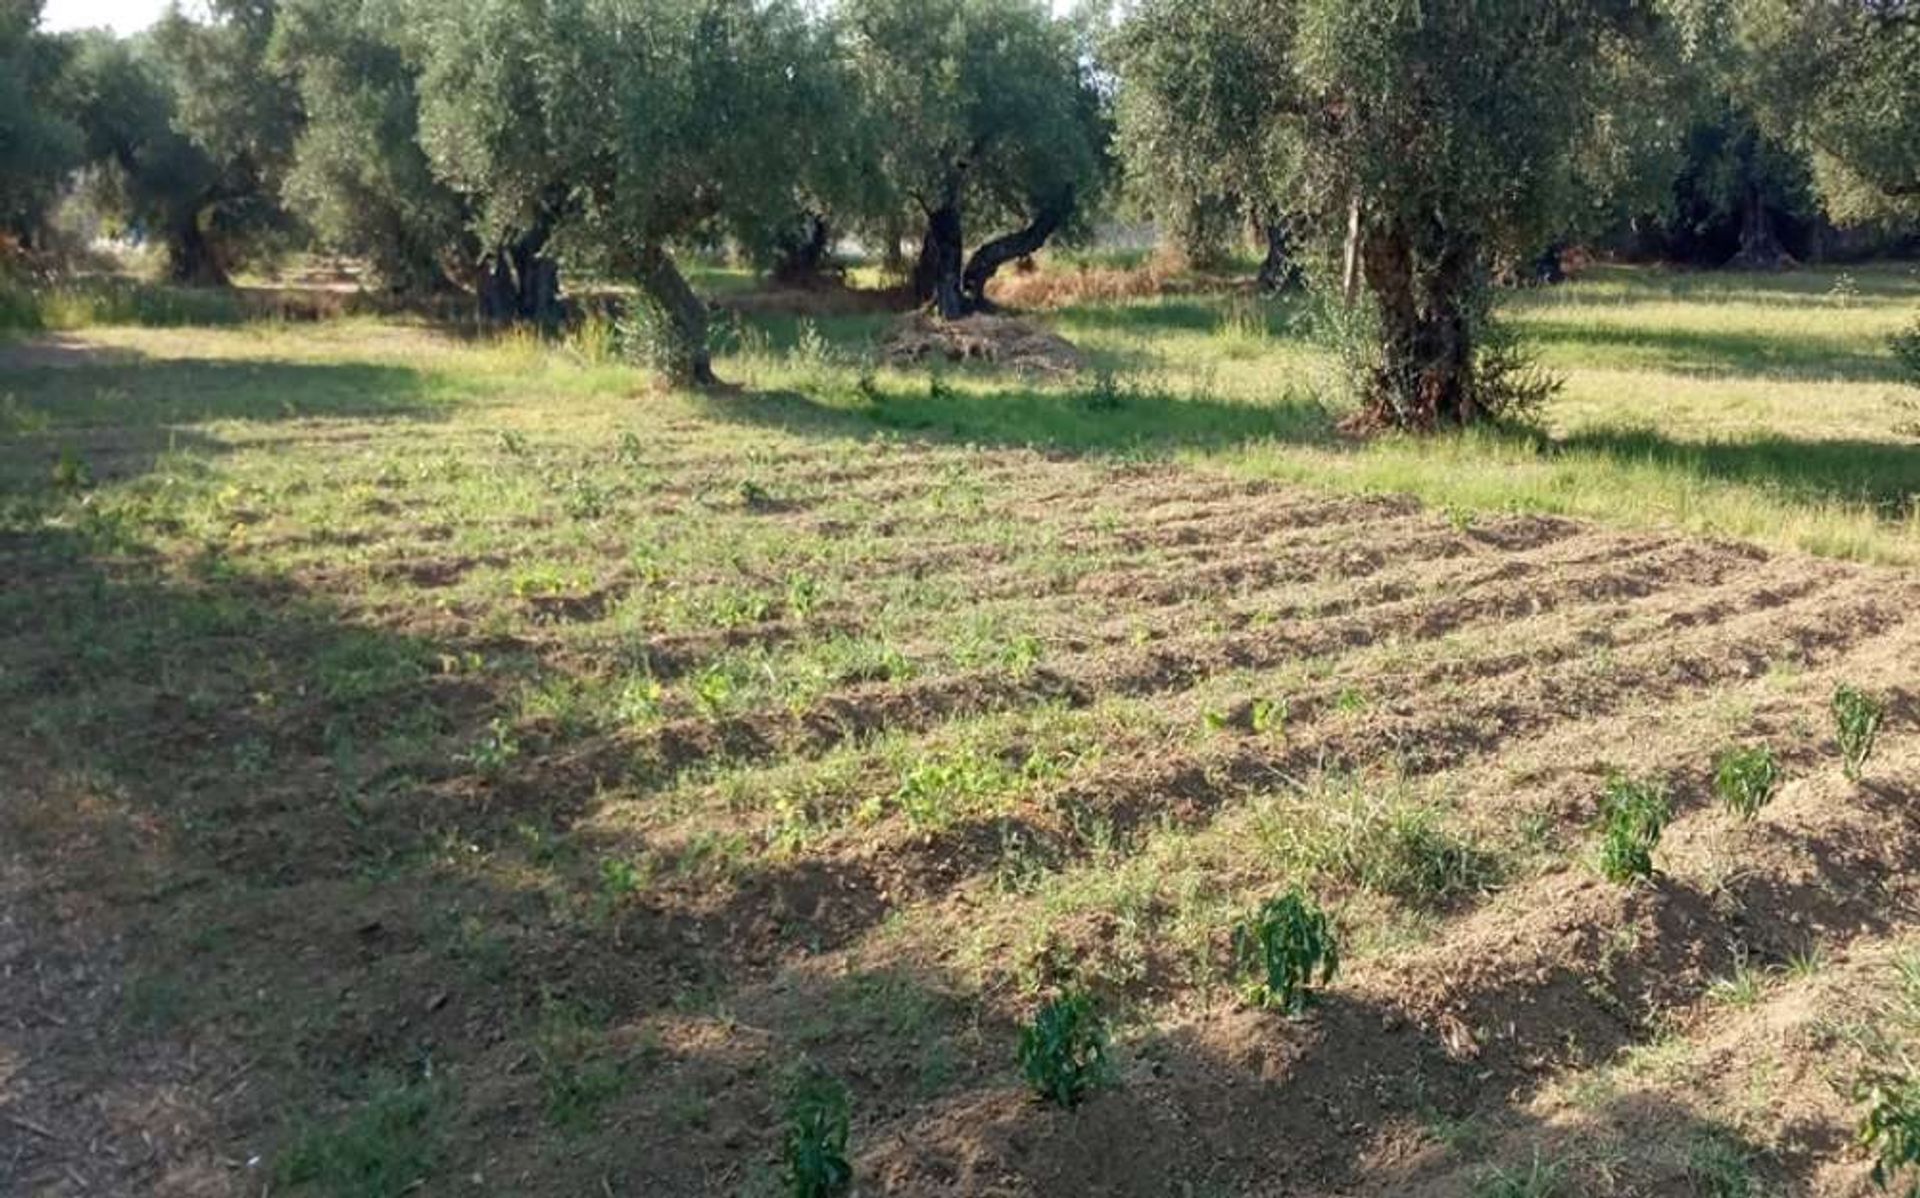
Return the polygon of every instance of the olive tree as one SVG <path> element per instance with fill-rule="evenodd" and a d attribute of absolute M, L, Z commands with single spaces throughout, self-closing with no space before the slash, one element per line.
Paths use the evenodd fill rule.
<path fill-rule="evenodd" d="M 297 88 L 303 119 L 281 189 L 288 207 L 298 212 L 323 247 L 363 258 L 376 284 L 388 290 L 415 293 L 443 290 L 466 278 L 478 264 L 478 244 L 469 229 L 467 198 L 437 178 L 419 140 L 419 101 L 415 68 L 396 32 L 403 10 L 391 0 L 288 0 L 279 8 L 270 61 Z"/>
<path fill-rule="evenodd" d="M 163 24 L 164 33 L 124 41 L 98 31 L 79 36 L 63 87 L 84 137 L 88 187 L 98 205 L 164 248 L 170 280 L 183 285 L 215 286 L 227 283 L 229 271 L 244 254 L 253 238 L 279 221 L 278 210 L 253 148 L 255 134 L 235 129 L 234 139 L 204 143 L 187 131 L 182 103 L 192 59 L 182 52 L 197 36 L 176 11 Z"/>
<path fill-rule="evenodd" d="M 1376 4 L 1305 0 L 1236 4 L 1229 0 L 1146 0 L 1125 37 L 1132 44 L 1180 39 L 1195 20 L 1189 6 L 1221 6 L 1209 27 L 1237 33 L 1265 67 L 1247 75 L 1254 98 L 1226 94 L 1215 108 L 1173 109 L 1169 137 L 1207 151 L 1210 142 L 1233 146 L 1250 161 L 1280 164 L 1278 185 L 1324 259 L 1333 259 L 1345 296 L 1366 299 L 1353 314 L 1365 334 L 1352 363 L 1367 416 L 1376 423 L 1423 429 L 1481 420 L 1531 391 L 1491 329 L 1488 281 L 1494 262 L 1524 257 L 1560 229 L 1577 205 L 1580 157 L 1632 40 L 1649 32 L 1654 15 L 1641 0 L 1397 0 Z M 1240 126 L 1222 116 L 1245 111 L 1257 134 L 1220 137 Z"/>
<path fill-rule="evenodd" d="M 57 92 L 70 45 L 39 31 L 40 0 L 17 1 L 0 8 L 0 230 L 30 243 L 66 175 L 79 163 L 81 134 L 62 109 Z"/>
<path fill-rule="evenodd" d="M 913 276 L 914 295 L 950 319 L 987 307 L 986 286 L 1000 266 L 1041 249 L 1099 185 L 1104 168 L 1107 134 L 1103 100 L 1095 86 L 1075 25 L 1054 17 L 1044 0 L 847 0 L 842 10 L 845 46 L 862 84 L 864 109 L 885 133 L 877 153 L 877 175 L 887 190 L 882 206 L 889 213 L 912 211 L 923 227 L 922 248 Z M 966 226 L 1018 223 L 1018 227 L 984 242 L 967 258 Z"/>
<path fill-rule="evenodd" d="M 1288 257 L 1288 191 L 1298 171 L 1298 138 L 1276 102 L 1287 93 L 1271 84 L 1290 70 L 1283 58 L 1285 15 L 1261 0 L 1221 0 L 1217 3 L 1153 5 L 1149 17 L 1121 25 L 1107 46 L 1121 76 L 1117 107 L 1117 138 L 1130 189 L 1161 224 L 1193 236 L 1199 227 L 1250 216 L 1265 236 L 1267 253 L 1260 272 L 1261 285 L 1270 289 L 1284 285 L 1294 274 Z"/>
<path fill-rule="evenodd" d="M 428 0 L 416 37 L 425 57 L 420 81 L 422 142 L 440 178 L 472 197 L 476 226 L 518 289 L 551 293 L 552 267 L 544 257 L 553 243 L 633 282 L 657 319 L 659 363 L 675 382 L 711 382 L 707 310 L 677 269 L 673 247 L 698 236 L 757 236 L 794 212 L 794 180 L 806 177 L 818 153 L 816 136 L 830 91 L 817 86 L 818 72 L 832 54 L 821 29 L 795 0 Z"/>

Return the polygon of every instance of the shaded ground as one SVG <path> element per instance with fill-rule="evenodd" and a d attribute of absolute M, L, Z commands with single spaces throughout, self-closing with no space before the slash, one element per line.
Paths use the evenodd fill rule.
<path fill-rule="evenodd" d="M 800 1061 L 826 1066 L 851 1086 L 861 1194 L 1473 1194 L 1550 1173 L 1565 1194 L 1865 1193 L 1848 1083 L 1872 1056 L 1873 995 L 1913 931 L 1920 586 L 1911 574 L 1534 515 L 1492 517 L 1242 480 L 1194 466 L 903 434 L 918 403 L 900 382 L 860 419 L 777 395 L 700 401 L 642 392 L 628 380 L 438 348 L 331 364 L 310 341 L 184 350 L 161 339 L 142 358 L 0 363 L 13 414 L 0 470 L 0 1191 L 38 1194 L 775 1193 L 781 1092 Z M 1228 955 L 1232 925 L 1262 898 L 1297 882 L 1335 909 L 1349 963 L 1327 1003 L 1298 1023 L 1242 1009 Z M 1066 983 L 1092 989 L 1118 1023 L 1116 1083 L 1072 1114 L 1038 1106 L 1018 1084 L 1012 1045 L 1039 997 Z M 1599 790 L 1614 769 L 1665 777 L 1679 809 L 1649 886 L 1601 882 L 1589 862 Z M 1758 820 L 1740 824 L 1709 797 L 1714 754 L 1756 740 L 1776 748 L 1790 780 Z M 1841 779 L 1825 703 L 1842 680 L 1890 696 L 1894 713 L 1863 785 Z"/>

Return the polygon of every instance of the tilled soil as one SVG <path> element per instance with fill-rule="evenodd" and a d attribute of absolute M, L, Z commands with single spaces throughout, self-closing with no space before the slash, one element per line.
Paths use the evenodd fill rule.
<path fill-rule="evenodd" d="M 0 562 L 28 597 L 5 608 L 4 852 L 0 854 L 0 1191 L 28 1194 L 253 1194 L 325 1186 L 284 1163 L 304 1134 L 351 1123 L 383 1084 L 432 1097 L 394 1136 L 428 1145 L 363 1192 L 720 1194 L 777 1192 L 781 1079 L 804 1058 L 849 1084 L 861 1195 L 1468 1194 L 1530 1161 L 1554 1161 L 1568 1193 L 1705 1193 L 1690 1145 L 1728 1137 L 1764 1184 L 1799 1193 L 1865 1192 L 1843 1059 L 1807 1031 L 1823 999 L 1865 985 L 1912 933 L 1920 834 L 1920 581 L 1907 574 L 1537 516 L 1451 521 L 1399 498 L 1340 498 L 1182 469 L 900 441 L 835 443 L 703 415 L 664 424 L 646 451 L 651 483 L 577 537 L 590 575 L 575 588 L 520 596 L 504 631 L 477 587 L 552 527 L 532 519 L 440 549 L 405 503 L 367 507 L 359 551 L 292 512 L 264 525 L 253 544 L 292 556 L 276 586 L 10 534 Z M 1245 1008 L 1224 965 L 1228 912 L 1299 881 L 1259 849 L 1275 818 L 1329 776 L 1418 796 L 1502 865 L 1441 902 L 1414 902 L 1335 871 L 1309 878 L 1356 943 L 1326 999 L 1302 1021 Z M 1038 1104 L 1011 1064 L 1018 1023 L 1048 991 L 1084 983 L 1119 1017 L 1116 1078 L 1076 1111 Z M 695 594 L 759 577 L 738 547 L 770 532 L 803 547 L 828 596 L 805 610 L 789 599 L 731 626 L 651 628 L 636 595 Z M 593 680 L 636 661 L 657 687 L 645 717 L 575 728 L 462 671 L 468 653 Z M 1589 860 L 1600 789 L 1616 770 L 1666 778 L 1677 808 L 1650 883 L 1604 882 Z M 802 698 L 719 709 L 698 687 L 744 653 L 771 674 L 825 645 L 880 633 L 913 668 L 853 666 Z M 896 807 L 903 762 L 946 760 L 993 732 L 985 758 L 1028 773 L 994 799 L 924 822 Z M 436 661 L 364 701 L 286 682 L 367 635 L 408 639 Z M 1711 800 L 1714 754 L 1757 740 L 1775 747 L 1789 781 L 1756 820 L 1741 823 Z M 1859 785 L 1841 778 L 1826 703 L 1842 681 L 1890 698 L 1881 750 Z M 63 604 L 85 602 L 101 621 L 153 621 L 166 646 L 75 656 Z M 93 762 L 33 711 L 50 695 L 92 702 L 116 740 Z M 423 708 L 435 714 L 407 759 L 381 771 L 349 759 L 342 728 L 373 738 Z M 1715 981 L 1817 952 L 1825 972 L 1775 981 L 1748 1007 L 1717 1001 Z M 252 448 L 352 470 L 355 445 L 320 426 Z M 712 530 L 702 552 L 661 564 L 630 549 L 659 522 Z M 257 617 L 203 627 L 172 605 L 243 595 Z M 435 453 L 491 452 L 458 424 L 420 434 Z M 952 650 L 954 617 L 995 619 L 981 652 Z M 518 720 L 516 751 L 488 764 L 470 746 Z M 763 494 L 718 499 L 748 450 Z M 1058 768 L 1031 769 L 1056 722 L 1073 731 Z M 1662 1075 L 1622 1069 L 1657 1048 L 1690 1064 Z M 1254 730 L 1258 698 L 1285 698 L 1285 728 Z M 1006 884 L 1014 844 L 1030 850 L 1040 880 Z"/>

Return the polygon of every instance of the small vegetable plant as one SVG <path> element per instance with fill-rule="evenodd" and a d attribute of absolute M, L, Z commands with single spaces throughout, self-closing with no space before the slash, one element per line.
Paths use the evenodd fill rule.
<path fill-rule="evenodd" d="M 809 1068 L 798 1079 L 787 1102 L 787 1127 L 783 1144 L 784 1169 L 782 1179 L 791 1198 L 836 1198 L 850 1190 L 853 1174 L 847 1155 L 850 1120 L 849 1100 L 844 1085 L 836 1078 L 820 1070 Z"/>
<path fill-rule="evenodd" d="M 1022 1029 L 1018 1051 L 1023 1077 L 1038 1095 L 1063 1107 L 1073 1107 L 1106 1078 L 1108 1038 L 1105 1027 L 1090 997 L 1083 993 L 1066 993 L 1048 1002 L 1038 1011 L 1032 1023 Z"/>
<path fill-rule="evenodd" d="M 1250 712 L 1250 722 L 1253 732 L 1260 735 L 1283 732 L 1289 715 L 1289 703 L 1284 699 L 1258 698 L 1253 701 Z"/>
<path fill-rule="evenodd" d="M 1760 745 L 1730 749 L 1720 754 L 1715 763 L 1714 786 L 1716 794 L 1728 808 L 1743 818 L 1752 819 L 1772 798 L 1780 783 L 1781 773 L 1778 762 L 1770 747 Z"/>
<path fill-rule="evenodd" d="M 1865 764 L 1872 754 L 1885 713 L 1885 704 L 1875 697 L 1844 684 L 1836 690 L 1831 704 L 1837 730 L 1837 738 L 1842 752 L 1845 775 L 1851 781 L 1859 781 Z"/>
<path fill-rule="evenodd" d="M 1909 1071 L 1882 1073 L 1870 1076 L 1857 1086 L 1857 1097 L 1865 1101 L 1868 1108 L 1858 1134 L 1859 1143 L 1875 1158 L 1872 1176 L 1879 1188 L 1889 1189 L 1896 1178 L 1920 1164 L 1920 1078 Z M 1910 1195 L 1920 1195 L 1920 1181 L 1915 1181 L 1904 1191 Z"/>
<path fill-rule="evenodd" d="M 1313 1000 L 1313 989 L 1331 982 L 1339 969 L 1338 949 L 1329 918 L 1311 899 L 1297 889 L 1267 901 L 1251 919 L 1241 924 L 1234 932 L 1234 953 L 1242 973 L 1253 975 L 1247 991 L 1248 1000 L 1262 1007 L 1280 1010 L 1293 1017 L 1301 1016 Z"/>
<path fill-rule="evenodd" d="M 1623 884 L 1653 875 L 1652 852 L 1671 817 L 1670 806 L 1663 786 L 1657 781 L 1636 779 L 1617 773 L 1608 781 L 1601 808 L 1603 829 L 1600 863 L 1602 872 L 1608 880 Z"/>

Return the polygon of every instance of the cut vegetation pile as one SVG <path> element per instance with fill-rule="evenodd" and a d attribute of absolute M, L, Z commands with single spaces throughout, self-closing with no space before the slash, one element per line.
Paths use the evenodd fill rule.
<path fill-rule="evenodd" d="M 1901 1053 L 1920 1046 L 1913 879 L 1920 878 L 1920 581 L 1908 573 L 1539 516 L 1494 517 L 1238 480 L 1203 468 L 904 438 L 789 395 L 654 395 L 519 344 L 459 348 L 412 331 L 121 332 L 1 367 L 15 430 L 0 448 L 0 1117 L 0 1191 L 57 1194 L 830 1194 L 941 1196 L 1862 1193 L 1874 1157 L 1852 1141 L 1868 1107 L 1898 1117 Z"/>
<path fill-rule="evenodd" d="M 921 312 L 906 318 L 886 336 L 881 347 L 883 361 L 890 365 L 909 368 L 936 363 L 981 363 L 1037 375 L 1070 375 L 1085 365 L 1080 351 L 1062 337 L 1032 323 L 1013 317 L 979 315 L 958 321 L 947 321 Z"/>

